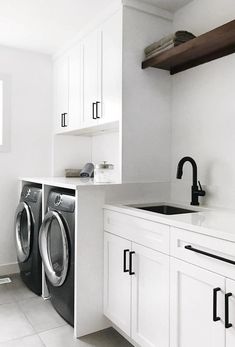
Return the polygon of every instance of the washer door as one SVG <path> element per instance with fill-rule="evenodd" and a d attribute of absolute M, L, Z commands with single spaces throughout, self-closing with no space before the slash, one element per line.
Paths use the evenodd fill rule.
<path fill-rule="evenodd" d="M 69 248 L 65 224 L 62 219 L 59 213 L 54 211 L 49 211 L 46 215 L 41 226 L 39 236 L 39 246 L 42 259 L 47 277 L 51 284 L 56 287 L 62 286 L 66 278 L 68 272 L 69 262 Z"/>
<path fill-rule="evenodd" d="M 21 202 L 18 206 L 17 211 L 16 209 L 15 223 L 16 243 L 17 257 L 20 263 L 21 262 L 25 262 L 29 257 L 31 250 L 31 245 L 32 223 L 32 218 L 29 206 L 24 202 Z"/>

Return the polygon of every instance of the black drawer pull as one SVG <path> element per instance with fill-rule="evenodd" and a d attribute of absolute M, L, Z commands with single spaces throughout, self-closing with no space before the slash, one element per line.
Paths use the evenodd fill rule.
<path fill-rule="evenodd" d="M 66 117 L 67 113 L 64 113 L 64 123 L 63 127 L 67 127 L 66 122 Z"/>
<path fill-rule="evenodd" d="M 92 104 L 92 119 L 94 119 L 94 120 L 98 118 L 95 116 L 95 110 L 96 104 L 94 101 Z"/>
<path fill-rule="evenodd" d="M 225 294 L 225 328 L 227 329 L 232 327 L 232 325 L 233 324 L 229 323 L 229 297 L 233 296 L 232 295 L 232 293 L 229 293 Z"/>
<path fill-rule="evenodd" d="M 220 320 L 220 317 L 217 316 L 217 293 L 222 290 L 218 287 L 219 288 L 214 288 L 213 291 L 213 321 L 215 322 Z"/>
<path fill-rule="evenodd" d="M 61 127 L 64 128 L 62 127 L 67 127 L 65 120 L 65 115 L 66 117 L 67 113 L 62 113 L 61 116 Z"/>
<path fill-rule="evenodd" d="M 64 113 L 62 113 L 61 116 L 61 127 L 64 127 Z"/>
<path fill-rule="evenodd" d="M 129 249 L 125 249 L 123 255 L 123 271 L 124 273 L 129 272 L 129 269 L 127 269 L 127 263 L 126 265 L 127 261 L 127 254 L 129 251 Z"/>
<path fill-rule="evenodd" d="M 98 106 L 100 103 L 98 100 L 96 103 L 96 119 L 100 119 L 101 117 L 99 115 Z"/>
<path fill-rule="evenodd" d="M 130 267 L 129 271 L 129 275 L 135 275 L 135 272 L 132 271 L 133 261 L 133 257 L 132 257 L 135 252 L 133 251 L 132 250 L 129 254 L 129 267 Z"/>
<path fill-rule="evenodd" d="M 191 245 L 187 245 L 186 247 L 185 245 L 185 249 L 190 250 L 188 251 L 192 251 L 196 253 L 197 253 L 213 258 L 221 261 L 226 262 L 230 264 L 235 265 L 235 261 L 219 256 L 203 251 L 192 247 Z"/>

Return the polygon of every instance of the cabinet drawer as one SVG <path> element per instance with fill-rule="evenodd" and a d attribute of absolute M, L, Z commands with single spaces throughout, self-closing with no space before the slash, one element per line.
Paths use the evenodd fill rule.
<path fill-rule="evenodd" d="M 164 253 L 169 254 L 169 227 L 163 224 L 157 223 L 140 218 L 131 216 L 117 212 L 112 211 L 108 210 L 104 210 L 104 227 L 105 231 L 109 232 L 130 240 L 137 243 Z"/>
<path fill-rule="evenodd" d="M 210 270 L 217 273 L 221 274 L 224 276 L 235 279 L 235 264 L 228 263 L 227 261 L 235 262 L 235 243 L 200 234 L 185 230 L 171 227 L 170 244 L 170 254 L 175 257 L 184 260 L 188 262 Z M 186 249 L 185 246 L 191 246 L 191 248 Z M 217 259 L 213 256 L 218 257 L 223 259 Z M 207 253 L 205 254 L 197 253 L 199 252 Z"/>

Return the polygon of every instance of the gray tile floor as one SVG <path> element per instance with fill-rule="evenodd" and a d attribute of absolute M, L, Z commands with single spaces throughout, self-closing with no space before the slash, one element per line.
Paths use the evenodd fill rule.
<path fill-rule="evenodd" d="M 73 330 L 54 310 L 49 301 L 45 301 L 28 290 L 22 282 L 19 275 L 11 275 L 12 283 L 0 285 L 0 347 L 79 347 L 133 347 L 126 340 L 113 329 L 109 329 L 93 334 L 84 337 L 80 339 L 74 339 L 73 334 Z"/>

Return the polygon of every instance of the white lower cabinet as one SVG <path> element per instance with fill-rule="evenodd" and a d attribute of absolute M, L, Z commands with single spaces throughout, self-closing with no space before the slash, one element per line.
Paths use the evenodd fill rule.
<path fill-rule="evenodd" d="M 131 248 L 131 242 L 117 236 L 105 232 L 104 239 L 104 309 L 104 313 L 109 319 L 127 334 L 130 335 L 130 326 L 131 314 L 130 310 L 131 302 L 131 278 L 128 272 L 124 272 L 124 255 L 127 255 Z"/>
<path fill-rule="evenodd" d="M 170 324 L 171 326 L 170 347 L 225 347 L 224 307 L 225 281 L 224 277 L 198 267 L 176 259 L 171 258 L 171 274 L 170 281 L 171 285 L 170 289 L 171 293 L 171 307 L 170 314 L 171 320 Z"/>
<path fill-rule="evenodd" d="M 133 244 L 132 248 L 135 253 L 135 258 L 134 269 L 135 275 L 132 276 L 132 339 L 138 343 L 142 347 L 155 347 L 153 346 L 165 347 L 169 347 L 169 256 L 134 243 Z"/>
<path fill-rule="evenodd" d="M 226 301 L 228 312 L 227 317 L 227 321 L 228 325 L 226 329 L 226 347 L 234 347 L 235 345 L 235 282 L 234 280 L 226 279 L 226 289 L 227 299 L 226 297 L 227 303 Z"/>
<path fill-rule="evenodd" d="M 226 240 L 218 239 L 180 229 L 164 227 L 161 224 L 115 212 L 105 211 L 104 217 L 105 241 L 105 248 L 104 261 L 105 265 L 104 282 L 104 313 L 114 324 L 130 337 L 136 346 L 145 347 L 235 347 L 235 304 L 234 243 Z M 159 239 L 156 243 L 157 234 Z"/>
<path fill-rule="evenodd" d="M 105 267 L 104 276 L 104 313 L 109 319 L 129 336 L 141 347 L 169 347 L 169 257 L 161 253 L 111 234 L 105 232 L 104 247 L 105 247 L 104 258 Z"/>

